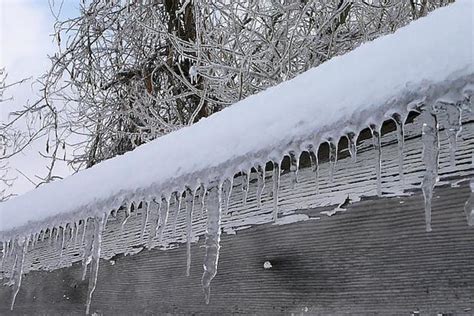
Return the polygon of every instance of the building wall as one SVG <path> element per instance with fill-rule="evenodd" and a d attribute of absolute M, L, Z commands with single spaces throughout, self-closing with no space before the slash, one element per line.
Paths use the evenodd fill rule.
<path fill-rule="evenodd" d="M 450 166 L 446 136 L 441 130 L 440 183 L 436 188 L 433 202 L 432 233 L 425 233 L 423 198 L 419 187 L 424 168 L 421 161 L 420 122 L 416 121 L 406 127 L 405 162 L 405 184 L 401 184 L 398 175 L 396 135 L 388 125 L 382 140 L 382 184 L 384 197 L 374 197 L 376 185 L 373 154 L 370 138 L 359 144 L 358 163 L 353 163 L 342 149 L 333 183 L 329 180 L 327 163 L 321 163 L 320 193 L 316 193 L 313 172 L 306 167 L 299 174 L 299 183 L 292 189 L 289 175 L 283 175 L 280 193 L 280 224 L 296 219 L 307 220 L 281 225 L 272 224 L 271 172 L 267 176 L 262 208 L 258 208 L 255 199 L 256 184 L 252 181 L 247 205 L 243 205 L 239 180 L 235 179 L 229 215 L 223 216 L 223 233 L 218 273 L 211 285 L 211 302 L 206 306 L 200 284 L 204 254 L 203 241 L 205 215 L 196 210 L 194 217 L 191 276 L 186 278 L 186 249 L 179 243 L 185 241 L 184 209 L 179 214 L 176 233 L 169 224 L 165 234 L 165 244 L 161 245 L 153 238 L 151 251 L 143 248 L 148 232 L 141 240 L 140 229 L 143 210 L 138 209 L 121 232 L 120 227 L 124 214 L 120 211 L 116 218 L 111 217 L 104 235 L 103 258 L 99 270 L 99 279 L 93 297 L 91 310 L 105 315 L 122 314 L 291 314 L 410 314 L 419 309 L 422 315 L 439 313 L 461 315 L 474 315 L 474 229 L 467 226 L 463 207 L 470 193 L 467 180 L 474 175 L 472 163 L 474 125 L 471 118 L 465 117 L 456 157 L 457 167 Z M 63 256 L 59 257 L 58 245 L 45 240 L 28 252 L 23 283 L 15 303 L 14 314 L 84 314 L 88 280 L 82 282 L 80 264 L 82 245 L 65 245 Z M 7 285 L 0 288 L 0 314 L 8 314 L 12 291 Z M 352 200 L 343 211 L 332 211 L 348 197 Z M 273 264 L 271 269 L 263 269 L 265 260 Z"/>

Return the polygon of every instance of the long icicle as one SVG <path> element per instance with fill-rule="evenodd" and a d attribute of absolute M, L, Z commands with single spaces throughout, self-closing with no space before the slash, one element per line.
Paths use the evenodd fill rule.
<path fill-rule="evenodd" d="M 24 262 L 25 256 L 27 251 L 28 239 L 24 237 L 19 237 L 16 241 L 15 253 L 14 264 L 12 272 L 11 279 L 14 283 L 13 284 L 13 294 L 10 309 L 13 310 L 16 298 L 20 288 L 22 280 Z"/>
<path fill-rule="evenodd" d="M 280 164 L 277 162 L 273 162 L 273 221 L 276 221 L 278 218 L 278 206 L 280 178 Z"/>
<path fill-rule="evenodd" d="M 92 219 L 90 222 L 87 218 L 85 219 L 84 220 L 84 236 L 83 234 L 84 242 L 83 256 L 82 263 L 82 280 L 85 280 L 86 275 L 88 266 L 91 260 L 91 255 L 93 243 L 93 239 L 94 227 L 90 226 L 92 225 Z"/>
<path fill-rule="evenodd" d="M 404 161 L 404 120 L 400 114 L 396 113 L 395 112 L 392 116 L 393 121 L 395 122 L 397 131 L 398 151 L 398 169 L 400 182 L 403 187 L 404 181 L 404 171 L 403 167 Z"/>
<path fill-rule="evenodd" d="M 186 252 L 187 256 L 186 265 L 186 276 L 190 277 L 191 257 L 191 252 L 192 230 L 192 221 L 193 217 L 194 199 L 194 193 L 188 186 L 186 189 L 185 203 L 186 205 Z"/>
<path fill-rule="evenodd" d="M 201 282 L 204 292 L 206 304 L 209 304 L 210 298 L 210 284 L 213 278 L 216 276 L 218 264 L 220 247 L 221 223 L 222 192 L 222 191 L 220 186 L 212 188 L 209 192 L 207 218 L 207 224 L 205 244 L 205 256 L 203 266 L 204 270 Z"/>
<path fill-rule="evenodd" d="M 377 184 L 377 194 L 379 197 L 382 196 L 381 174 L 381 143 L 380 126 L 378 126 L 374 124 L 370 124 L 370 128 L 372 135 L 374 151 L 375 151 L 375 165 Z"/>
<path fill-rule="evenodd" d="M 91 267 L 89 280 L 88 291 L 86 306 L 86 315 L 90 315 L 90 309 L 92 298 L 93 293 L 96 287 L 99 267 L 101 251 L 102 237 L 103 230 L 104 228 L 105 214 L 100 217 L 94 217 L 93 237 L 93 241 L 91 255 Z"/>
<path fill-rule="evenodd" d="M 422 131 L 423 153 L 423 161 L 425 165 L 425 171 L 422 183 L 422 189 L 424 197 L 426 231 L 429 232 L 432 230 L 431 225 L 431 207 L 433 192 L 435 186 L 438 180 L 439 143 L 438 128 L 438 121 L 436 115 L 426 108 L 421 114 L 421 118 L 423 123 Z"/>

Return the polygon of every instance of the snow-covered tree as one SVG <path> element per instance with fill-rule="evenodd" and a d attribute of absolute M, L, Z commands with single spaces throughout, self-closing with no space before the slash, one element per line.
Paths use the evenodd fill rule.
<path fill-rule="evenodd" d="M 337 0 L 265 0 L 261 1 L 243 0 L 138 0 L 120 1 L 88 0 L 81 3 L 81 15 L 75 18 L 57 22 L 55 26 L 58 51 L 51 59 L 52 66 L 42 79 L 44 98 L 33 107 L 25 110 L 41 118 L 42 126 L 48 129 L 47 155 L 54 162 L 62 148 L 73 148 L 72 154 L 60 158 L 68 160 L 76 169 L 89 167 L 101 161 L 133 149 L 143 143 L 197 121 L 243 98 L 286 80 L 337 55 L 344 54 L 364 42 L 393 31 L 405 24 L 450 1 L 404 0 L 365 0 L 359 1 Z"/>

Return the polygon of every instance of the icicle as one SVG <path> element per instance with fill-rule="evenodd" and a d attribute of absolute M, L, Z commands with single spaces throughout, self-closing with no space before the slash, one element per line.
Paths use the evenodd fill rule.
<path fill-rule="evenodd" d="M 155 200 L 151 200 L 149 203 L 147 210 L 148 215 L 148 220 L 150 224 L 149 233 L 148 237 L 147 248 L 150 249 L 152 248 L 152 240 L 156 237 L 159 226 L 159 221 L 161 220 L 160 215 L 160 211 L 163 205 L 159 203 Z"/>
<path fill-rule="evenodd" d="M 151 202 L 146 202 L 146 206 L 144 207 L 144 211 L 142 215 L 142 220 L 141 224 L 140 237 L 141 242 L 143 242 L 144 235 L 147 222 L 148 222 L 149 211 L 149 207 Z"/>
<path fill-rule="evenodd" d="M 404 120 L 403 120 L 401 115 L 395 112 L 392 116 L 393 121 L 395 122 L 397 131 L 398 151 L 398 160 L 399 178 L 402 185 L 403 185 L 404 181 L 404 173 L 403 169 L 404 157 Z"/>
<path fill-rule="evenodd" d="M 201 185 L 200 189 L 201 191 L 201 212 L 200 216 L 203 217 L 205 212 L 205 207 L 206 199 L 207 189 L 206 185 L 202 184 Z"/>
<path fill-rule="evenodd" d="M 357 148 L 356 143 L 357 141 L 357 137 L 356 133 L 352 132 L 348 132 L 346 135 L 348 142 L 348 150 L 352 159 L 353 164 L 354 163 L 357 161 Z"/>
<path fill-rule="evenodd" d="M 38 237 L 38 233 L 34 233 L 33 235 L 32 233 L 31 242 L 31 247 L 32 249 L 35 248 L 36 243 L 39 236 Z"/>
<path fill-rule="evenodd" d="M 75 222 L 75 233 L 73 243 L 73 248 L 75 248 L 77 244 L 77 242 L 79 231 L 80 222 L 79 220 Z"/>
<path fill-rule="evenodd" d="M 462 129 L 461 116 L 461 107 L 454 103 L 448 103 L 442 102 L 437 108 L 443 111 L 447 114 L 447 119 L 445 125 L 445 130 L 450 146 L 450 162 L 452 167 L 456 167 L 455 154 L 457 147 L 457 140 L 460 133 Z"/>
<path fill-rule="evenodd" d="M 69 244 L 73 241 L 75 228 L 75 224 L 74 226 L 71 222 L 71 224 L 68 224 L 70 228 L 70 235 L 68 240 L 68 244 Z"/>
<path fill-rule="evenodd" d="M 279 163 L 275 162 L 273 162 L 273 195 L 273 220 L 276 221 L 278 217 L 278 199 L 280 180 L 280 167 Z"/>
<path fill-rule="evenodd" d="M 256 168 L 257 172 L 257 190 L 256 195 L 257 205 L 260 209 L 261 206 L 262 194 L 265 187 L 265 167 L 263 167 L 260 165 L 259 164 Z"/>
<path fill-rule="evenodd" d="M 6 241 L 2 241 L 2 258 L 0 262 L 0 271 L 5 271 L 3 270 L 5 259 L 6 259 L 7 243 Z"/>
<path fill-rule="evenodd" d="M 84 247 L 83 251 L 82 268 L 83 268 L 82 275 L 82 280 L 85 280 L 88 265 L 91 261 L 91 256 L 93 243 L 93 239 L 94 229 L 93 225 L 88 224 L 88 219 L 84 220 L 84 228 L 85 226 L 83 238 L 84 238 Z"/>
<path fill-rule="evenodd" d="M 471 178 L 470 183 L 470 189 L 471 191 L 470 196 L 466 202 L 464 208 L 467 220 L 469 226 L 474 226 L 474 178 Z"/>
<path fill-rule="evenodd" d="M 330 169 L 329 178 L 331 183 L 333 182 L 336 169 L 337 159 L 338 143 L 334 140 L 331 138 L 327 138 L 327 142 L 329 146 L 329 157 Z"/>
<path fill-rule="evenodd" d="M 421 118 L 423 122 L 422 132 L 423 152 L 423 161 L 425 165 L 425 171 L 422 183 L 422 189 L 424 197 L 425 209 L 426 232 L 431 232 L 431 204 L 434 188 L 438 180 L 439 143 L 438 128 L 438 123 L 436 115 L 432 113 L 428 110 L 424 110 L 421 114 Z"/>
<path fill-rule="evenodd" d="M 165 229 L 168 219 L 170 203 L 170 199 L 167 199 L 163 197 L 162 198 L 160 209 L 160 220 L 158 230 L 158 239 L 160 244 L 162 243 L 163 237 L 164 227 Z"/>
<path fill-rule="evenodd" d="M 217 273 L 220 245 L 221 223 L 221 207 L 222 193 L 221 188 L 215 187 L 209 191 L 207 218 L 207 224 L 205 244 L 205 254 L 203 266 L 204 270 L 202 278 L 202 284 L 205 296 L 206 304 L 209 304 L 210 298 L 210 283 Z"/>
<path fill-rule="evenodd" d="M 90 311 L 90 307 L 93 293 L 96 287 L 99 267 L 101 251 L 102 237 L 103 230 L 104 228 L 105 214 L 100 217 L 94 218 L 93 236 L 93 240 L 91 252 L 91 267 L 89 280 L 88 291 L 86 306 L 86 315 L 89 315 Z"/>
<path fill-rule="evenodd" d="M 173 235 L 177 234 L 176 233 L 177 228 L 178 218 L 180 212 L 182 199 L 182 192 L 175 192 L 176 208 L 173 225 Z"/>
<path fill-rule="evenodd" d="M 370 124 L 370 128 L 372 135 L 373 142 L 373 146 L 375 151 L 375 166 L 377 182 L 377 194 L 379 197 L 382 196 L 381 174 L 381 145 L 380 128 L 381 127 L 374 124 Z"/>
<path fill-rule="evenodd" d="M 310 156 L 310 159 L 312 170 L 315 176 L 316 193 L 320 194 L 319 193 L 319 163 L 317 153 L 317 148 L 316 150 L 312 144 L 308 145 L 307 149 Z"/>
<path fill-rule="evenodd" d="M 66 229 L 64 226 L 62 229 L 62 236 L 60 248 L 59 259 L 59 263 L 57 264 L 60 264 L 63 254 L 63 250 L 65 243 Z"/>
<path fill-rule="evenodd" d="M 11 278 L 10 278 L 13 283 L 13 294 L 10 309 L 13 310 L 14 304 L 21 285 L 23 272 L 24 261 L 27 250 L 27 246 L 29 241 L 26 237 L 20 237 L 16 240 L 15 255 Z"/>
<path fill-rule="evenodd" d="M 58 228 L 54 227 L 53 227 L 51 231 L 52 232 L 50 236 L 50 241 L 49 241 L 51 246 L 54 247 L 56 243 L 59 233 L 59 226 Z"/>
<path fill-rule="evenodd" d="M 247 203 L 249 187 L 250 180 L 251 170 L 250 170 L 246 172 L 242 172 L 241 180 L 242 180 L 243 201 L 244 207 Z"/>
<path fill-rule="evenodd" d="M 191 189 L 188 187 L 186 190 L 185 202 L 186 206 L 186 227 L 187 259 L 186 272 L 186 276 L 190 276 L 191 258 L 191 252 L 192 230 L 192 223 L 193 213 L 194 199 L 194 195 Z"/>
<path fill-rule="evenodd" d="M 224 180 L 224 181 L 222 185 L 223 192 L 224 210 L 224 214 L 227 215 L 229 214 L 229 204 L 232 191 L 233 183 L 233 177 L 228 178 L 230 179 Z"/>
<path fill-rule="evenodd" d="M 131 216 L 131 210 L 133 206 L 133 202 L 129 202 L 131 203 L 125 208 L 125 214 L 126 214 L 124 219 L 123 220 L 121 224 L 120 231 L 122 233 L 124 229 L 125 225 L 128 221 Z"/>
<path fill-rule="evenodd" d="M 83 221 L 83 230 L 81 240 L 81 245 L 84 245 L 85 243 L 86 233 L 87 227 L 87 223 L 88 219 L 86 217 Z"/>
<path fill-rule="evenodd" d="M 294 151 L 290 151 L 289 153 L 290 161 L 291 184 L 291 188 L 294 189 L 296 184 L 298 181 L 298 180 L 299 158 Z"/>

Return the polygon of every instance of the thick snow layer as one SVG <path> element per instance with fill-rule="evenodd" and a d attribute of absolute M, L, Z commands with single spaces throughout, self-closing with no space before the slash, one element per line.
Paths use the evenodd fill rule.
<path fill-rule="evenodd" d="M 291 143 L 307 139 L 311 136 L 323 138 L 330 135 L 339 137 L 348 126 L 358 131 L 372 121 L 379 121 L 396 102 L 410 95 L 419 95 L 420 91 L 430 86 L 447 85 L 454 80 L 473 75 L 473 23 L 474 5 L 472 0 L 459 0 L 452 5 L 437 10 L 426 17 L 418 20 L 392 34 L 363 45 L 348 54 L 335 58 L 293 79 L 244 100 L 191 126 L 174 132 L 142 146 L 131 152 L 107 161 L 63 180 L 46 185 L 0 205 L 0 231 L 10 231 L 33 222 L 47 221 L 57 224 L 69 217 L 78 217 L 99 212 L 121 204 L 124 198 L 145 198 L 149 195 L 169 195 L 172 191 L 184 189 L 184 185 L 196 186 L 199 180 L 205 182 L 232 175 L 241 169 L 246 170 L 253 164 L 271 159 L 279 159 Z"/>

